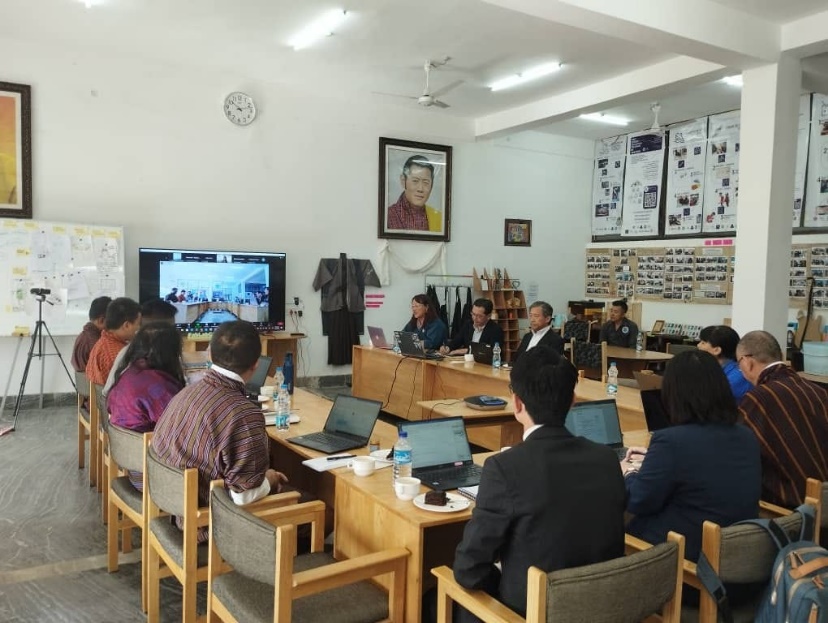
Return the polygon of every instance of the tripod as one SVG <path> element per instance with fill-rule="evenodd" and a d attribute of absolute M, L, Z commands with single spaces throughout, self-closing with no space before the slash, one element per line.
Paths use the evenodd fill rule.
<path fill-rule="evenodd" d="M 42 318 L 42 306 L 45 301 L 50 305 L 55 305 L 46 299 L 46 295 L 51 294 L 49 289 L 35 288 L 30 291 L 36 297 L 38 304 L 38 319 L 31 337 L 30 345 L 13 415 L 12 425 L 0 429 L 0 437 L 15 430 L 20 408 L 33 357 L 37 357 L 41 362 L 41 379 L 40 396 L 42 409 L 44 357 L 57 355 L 72 385 L 76 389 L 74 379 L 68 369 L 57 345 L 46 323 Z M 44 329 L 54 349 L 55 353 L 44 353 Z M 37 352 L 34 351 L 37 345 Z"/>

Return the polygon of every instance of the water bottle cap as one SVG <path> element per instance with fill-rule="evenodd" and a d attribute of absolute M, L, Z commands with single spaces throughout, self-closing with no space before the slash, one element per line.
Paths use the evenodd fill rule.
<path fill-rule="evenodd" d="M 281 389 L 287 390 L 288 389 L 288 385 L 285 383 L 284 382 L 281 386 Z"/>
<path fill-rule="evenodd" d="M 611 361 L 610 364 L 610 366 L 616 366 L 616 362 L 615 361 Z"/>
<path fill-rule="evenodd" d="M 400 430 L 399 433 L 399 437 L 402 438 L 407 438 L 407 431 L 403 430 Z"/>

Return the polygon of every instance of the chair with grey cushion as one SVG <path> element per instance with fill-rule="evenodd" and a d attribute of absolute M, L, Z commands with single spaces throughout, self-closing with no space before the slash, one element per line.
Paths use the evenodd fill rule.
<path fill-rule="evenodd" d="M 562 340 L 566 343 L 573 339 L 583 342 L 588 342 L 590 335 L 590 323 L 586 321 L 576 320 L 567 320 L 562 327 Z"/>
<path fill-rule="evenodd" d="M 75 383 L 77 395 L 77 413 L 78 435 L 78 465 L 79 469 L 83 469 L 85 465 L 85 442 L 90 439 L 90 453 L 92 452 L 92 446 L 91 419 L 89 409 L 90 384 L 88 378 L 85 373 L 75 371 Z M 93 457 L 90 455 L 90 464 L 94 465 Z"/>
<path fill-rule="evenodd" d="M 210 577 L 208 589 L 208 618 L 213 621 L 216 615 L 224 622 L 276 623 L 305 622 L 348 623 L 404 620 L 404 598 L 408 551 L 402 548 L 385 550 L 338 562 L 331 555 L 321 551 L 325 509 L 324 503 L 315 501 L 255 514 L 235 505 L 221 483 L 212 483 L 211 488 L 210 521 Z M 319 538 L 312 539 L 311 553 L 296 556 L 296 525 L 311 522 Z M 389 574 L 391 587 L 388 592 L 367 580 Z"/>
<path fill-rule="evenodd" d="M 438 581 L 438 623 L 448 622 L 453 600 L 485 621 L 501 621 L 505 623 L 529 622 L 605 623 L 638 622 L 660 612 L 662 622 L 679 623 L 681 598 L 681 572 L 684 555 L 684 536 L 670 532 L 667 542 L 652 547 L 642 541 L 643 549 L 627 556 L 600 563 L 546 573 L 536 567 L 531 567 L 528 572 L 526 618 L 521 617 L 491 596 L 481 591 L 465 589 L 455 582 L 451 569 L 445 566 L 432 570 Z"/>

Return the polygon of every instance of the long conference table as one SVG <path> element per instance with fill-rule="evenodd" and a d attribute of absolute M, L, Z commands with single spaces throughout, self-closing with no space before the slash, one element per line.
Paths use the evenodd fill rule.
<path fill-rule="evenodd" d="M 452 564 L 455 550 L 474 506 L 454 513 L 438 513 L 419 509 L 410 501 L 398 500 L 393 492 L 391 467 L 383 468 L 366 477 L 357 477 L 350 468 L 344 466 L 322 472 L 318 472 L 302 464 L 303 460 L 325 456 L 319 452 L 290 443 L 288 438 L 321 430 L 331 407 L 331 401 L 298 388 L 294 392 L 293 409 L 302 420 L 297 424 L 292 424 L 289 431 L 280 434 L 271 426 L 267 427 L 270 443 L 271 465 L 289 476 L 292 485 L 314 494 L 334 511 L 334 558 L 342 560 L 393 547 L 404 547 L 410 552 L 407 567 L 405 605 L 406 621 L 419 622 L 421 617 L 421 600 L 423 592 L 435 584 L 429 570 L 435 566 Z M 379 440 L 383 449 L 391 448 L 397 437 L 396 426 L 382 421 L 377 421 L 372 438 Z M 649 442 L 646 430 L 624 429 L 626 445 L 645 445 Z M 475 462 L 482 464 L 491 453 L 475 454 Z M 357 448 L 347 454 L 363 455 L 368 453 L 368 448 Z M 383 577 L 379 582 L 388 588 Z"/>

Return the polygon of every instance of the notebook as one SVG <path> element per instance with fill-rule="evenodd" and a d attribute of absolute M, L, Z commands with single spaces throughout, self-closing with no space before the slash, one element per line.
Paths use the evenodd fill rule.
<path fill-rule="evenodd" d="M 668 413 L 662 401 L 661 393 L 661 389 L 643 389 L 640 393 L 648 430 L 651 432 L 669 427 L 671 424 Z"/>
<path fill-rule="evenodd" d="M 488 365 L 491 365 L 493 360 L 493 349 L 492 345 L 484 343 L 476 343 L 472 342 L 470 345 L 471 352 L 474 358 L 475 362 Z"/>
<path fill-rule="evenodd" d="M 609 446 L 615 450 L 621 460 L 625 457 L 627 448 L 623 446 L 623 441 L 616 402 L 613 398 L 594 401 L 580 402 L 573 405 L 566 417 L 565 426 L 573 435 L 583 437 L 597 443 Z"/>
<path fill-rule="evenodd" d="M 266 356 L 260 356 L 254 373 L 246 384 L 246 389 L 247 397 L 252 400 L 257 401 L 261 388 L 265 383 L 272 361 L 272 357 Z"/>
<path fill-rule="evenodd" d="M 436 419 L 404 422 L 399 425 L 401 431 L 406 431 L 412 448 L 412 475 L 421 480 L 424 485 L 436 490 L 447 490 L 471 486 L 479 484 L 481 468 L 474 464 L 462 416 Z"/>
<path fill-rule="evenodd" d="M 326 453 L 334 453 L 367 445 L 380 411 L 381 402 L 339 394 L 336 398 L 332 406 L 322 431 L 294 437 L 288 438 L 288 442 Z"/>
<path fill-rule="evenodd" d="M 384 349 L 392 349 L 392 345 L 389 345 L 386 339 L 382 328 L 377 327 L 367 326 L 368 334 L 373 347 Z"/>
<path fill-rule="evenodd" d="M 443 359 L 443 356 L 435 352 L 427 352 L 417 333 L 413 332 L 395 331 L 395 337 L 399 346 L 401 354 L 405 356 L 424 359 Z"/>

